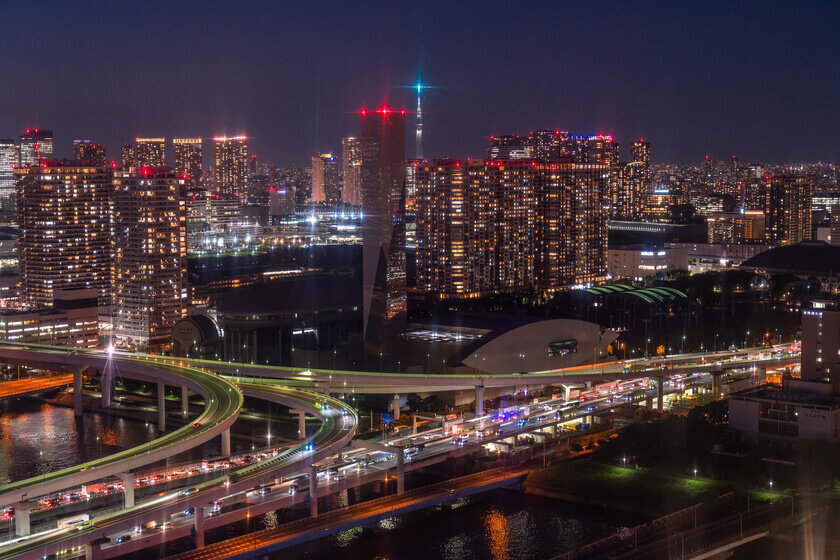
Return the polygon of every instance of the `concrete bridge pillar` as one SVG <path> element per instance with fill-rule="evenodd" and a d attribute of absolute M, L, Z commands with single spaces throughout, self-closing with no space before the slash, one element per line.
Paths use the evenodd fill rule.
<path fill-rule="evenodd" d="M 102 558 L 101 551 L 101 545 L 97 542 L 93 543 L 87 543 L 84 545 L 85 551 L 85 560 L 99 560 Z"/>
<path fill-rule="evenodd" d="M 164 432 L 166 428 L 165 392 L 165 384 L 162 382 L 158 382 L 157 387 L 157 397 L 158 419 L 158 431 Z"/>
<path fill-rule="evenodd" d="M 221 452 L 223 457 L 229 457 L 231 453 L 230 429 L 229 428 L 222 432 L 221 437 Z"/>
<path fill-rule="evenodd" d="M 310 513 L 311 517 L 316 518 L 318 517 L 317 489 L 317 468 L 313 465 L 308 466 L 309 478 L 309 486 L 310 508 Z"/>
<path fill-rule="evenodd" d="M 397 461 L 397 495 L 402 495 L 405 491 L 405 454 L 403 448 L 398 448 L 396 453 Z"/>
<path fill-rule="evenodd" d="M 32 502 L 19 502 L 13 504 L 15 511 L 15 536 L 19 537 L 28 536 L 30 533 L 30 511 L 35 508 L 37 504 Z"/>
<path fill-rule="evenodd" d="M 113 392 L 113 374 L 108 372 L 103 372 L 103 373 L 100 379 L 101 403 L 101 408 L 109 408 L 111 404 Z"/>
<path fill-rule="evenodd" d="M 475 391 L 476 396 L 475 415 L 478 416 L 484 416 L 484 385 L 481 386 L 476 386 Z"/>
<path fill-rule="evenodd" d="M 659 378 L 658 381 L 657 391 L 658 393 L 658 412 L 662 414 L 664 407 L 664 392 L 665 378 Z"/>
<path fill-rule="evenodd" d="M 74 415 L 78 417 L 83 416 L 82 397 L 82 366 L 77 366 L 73 371 L 73 387 L 74 409 Z"/>
<path fill-rule="evenodd" d="M 306 419 L 306 415 L 305 411 L 296 409 L 290 409 L 290 413 L 298 415 L 298 439 L 306 439 L 306 425 L 305 421 Z"/>
<path fill-rule="evenodd" d="M 721 381 L 722 373 L 722 369 L 719 365 L 718 368 L 711 373 L 713 378 L 712 383 L 712 389 L 713 397 L 716 401 L 718 399 L 722 396 Z"/>
<path fill-rule="evenodd" d="M 645 399 L 645 408 L 649 410 L 653 410 L 653 398 L 649 396 L 648 395 Z"/>
<path fill-rule="evenodd" d="M 205 544 L 205 531 L 204 527 L 205 515 L 205 506 L 195 506 L 194 511 L 194 526 L 193 528 L 195 544 L 196 548 L 202 548 Z"/>
<path fill-rule="evenodd" d="M 124 508 L 130 508 L 135 506 L 135 473 L 127 472 L 119 474 L 119 478 L 124 482 Z"/>
<path fill-rule="evenodd" d="M 181 396 L 182 414 L 186 416 L 189 411 L 189 389 L 185 386 L 181 386 Z"/>
<path fill-rule="evenodd" d="M 392 411 L 394 422 L 398 421 L 400 414 L 400 395 L 395 393 L 393 397 Z"/>

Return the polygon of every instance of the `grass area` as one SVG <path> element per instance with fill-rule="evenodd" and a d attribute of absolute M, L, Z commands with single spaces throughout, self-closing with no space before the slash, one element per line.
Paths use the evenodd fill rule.
<path fill-rule="evenodd" d="M 696 478 L 685 478 L 661 475 L 642 469 L 638 470 L 592 462 L 565 462 L 530 474 L 526 482 L 551 491 L 604 502 L 622 502 L 642 505 L 645 509 L 669 512 L 714 498 L 730 490 L 731 486 L 725 483 L 700 477 Z"/>

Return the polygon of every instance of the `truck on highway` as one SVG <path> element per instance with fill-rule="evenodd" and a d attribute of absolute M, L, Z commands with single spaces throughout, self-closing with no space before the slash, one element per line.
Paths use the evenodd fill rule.
<path fill-rule="evenodd" d="M 231 507 L 245 503 L 247 499 L 246 492 L 242 491 L 222 498 L 214 502 L 214 510 L 219 511 Z"/>
<path fill-rule="evenodd" d="M 90 520 L 90 514 L 80 514 L 58 520 L 57 529 L 62 529 L 70 527 Z"/>

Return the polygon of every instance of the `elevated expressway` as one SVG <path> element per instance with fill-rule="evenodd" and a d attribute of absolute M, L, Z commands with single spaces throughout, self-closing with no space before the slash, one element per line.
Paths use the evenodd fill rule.
<path fill-rule="evenodd" d="M 639 359 L 582 366 L 557 371 L 507 374 L 429 374 L 364 372 L 286 367 L 155 356 L 161 362 L 182 363 L 231 376 L 249 376 L 284 380 L 302 387 L 321 390 L 326 393 L 339 394 L 354 392 L 364 394 L 419 393 L 438 391 L 469 390 L 474 388 L 513 387 L 606 381 L 644 377 L 663 377 L 717 372 L 745 367 L 778 368 L 799 364 L 799 354 L 775 357 L 748 358 L 753 355 L 767 352 L 771 348 L 759 347 L 723 352 L 676 355 L 662 358 Z"/>
<path fill-rule="evenodd" d="M 180 428 L 140 446 L 125 450 L 82 464 L 0 486 L 0 505 L 15 503 L 108 477 L 115 476 L 188 450 L 225 433 L 238 417 L 244 397 L 236 385 L 224 378 L 199 369 L 160 363 L 151 365 L 147 361 L 95 352 L 81 352 L 63 348 L 40 347 L 0 343 L 0 362 L 24 365 L 37 368 L 71 370 L 80 382 L 82 368 L 94 368 L 103 372 L 118 371 L 119 375 L 128 378 L 187 387 L 204 397 L 205 408 L 192 425 Z"/>
<path fill-rule="evenodd" d="M 107 536 L 152 521 L 158 521 L 189 508 L 201 508 L 222 497 L 272 482 L 282 476 L 311 468 L 313 464 L 335 454 L 349 444 L 355 434 L 358 421 L 355 411 L 339 400 L 310 392 L 269 383 L 251 384 L 244 379 L 237 386 L 221 377 L 191 368 L 159 363 L 151 366 L 143 359 L 143 366 L 158 371 L 199 372 L 201 385 L 212 385 L 211 380 L 224 383 L 225 392 L 236 397 L 232 400 L 235 410 L 234 419 L 241 406 L 243 393 L 282 404 L 312 414 L 321 420 L 321 425 L 312 437 L 263 461 L 195 485 L 187 491 L 167 492 L 143 503 L 114 512 L 95 517 L 91 521 L 19 539 L 15 543 L 0 550 L 0 559 L 36 559 L 68 549 L 84 546 L 89 549 L 88 557 L 96 557 L 99 545 Z M 102 460 L 111 460 L 100 468 L 80 466 L 50 473 L 48 487 L 41 477 L 25 480 L 0 488 L 0 496 L 41 495 L 41 488 L 66 488 L 80 483 L 74 477 L 82 472 L 87 480 L 100 479 L 126 470 L 127 461 L 141 460 L 142 465 L 155 461 L 147 451 L 148 444 L 121 452 L 127 456 L 114 461 L 115 454 Z M 29 358 L 43 367 L 58 365 L 46 363 L 61 352 L 48 353 L 48 357 L 31 355 L 43 352 L 29 349 Z M 181 433 L 179 439 L 194 445 L 193 437 L 200 438 L 199 431 L 189 426 L 185 431 L 177 430 L 170 435 Z M 210 400 L 222 397 L 198 386 Z M 176 452 L 169 443 L 165 456 Z M 9 355 L 0 350 L 0 359 L 7 360 Z M 115 470 L 111 462 L 120 466 Z"/>

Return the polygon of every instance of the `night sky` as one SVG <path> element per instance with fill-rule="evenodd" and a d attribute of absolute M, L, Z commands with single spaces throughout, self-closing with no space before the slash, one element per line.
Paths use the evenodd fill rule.
<path fill-rule="evenodd" d="M 258 159 L 279 164 L 307 163 L 312 152 L 340 149 L 340 136 L 358 133 L 358 109 L 388 105 L 414 110 L 413 91 L 399 88 L 417 81 L 439 87 L 425 92 L 425 156 L 484 157 L 488 135 L 554 128 L 583 133 L 602 132 L 616 135 L 627 158 L 631 141 L 641 135 L 652 142 L 653 162 L 697 163 L 708 153 L 720 160 L 737 153 L 741 162 L 838 161 L 838 105 L 840 101 L 840 8 L 838 3 L 720 2 L 469 2 L 310 2 L 60 1 L 3 0 L 0 18 L 0 136 L 18 136 L 26 126 L 54 129 L 58 156 L 69 157 L 73 137 L 105 142 L 110 158 L 118 158 L 119 145 L 137 136 L 184 136 L 247 133 Z M 412 134 L 407 148 L 413 156 Z"/>

